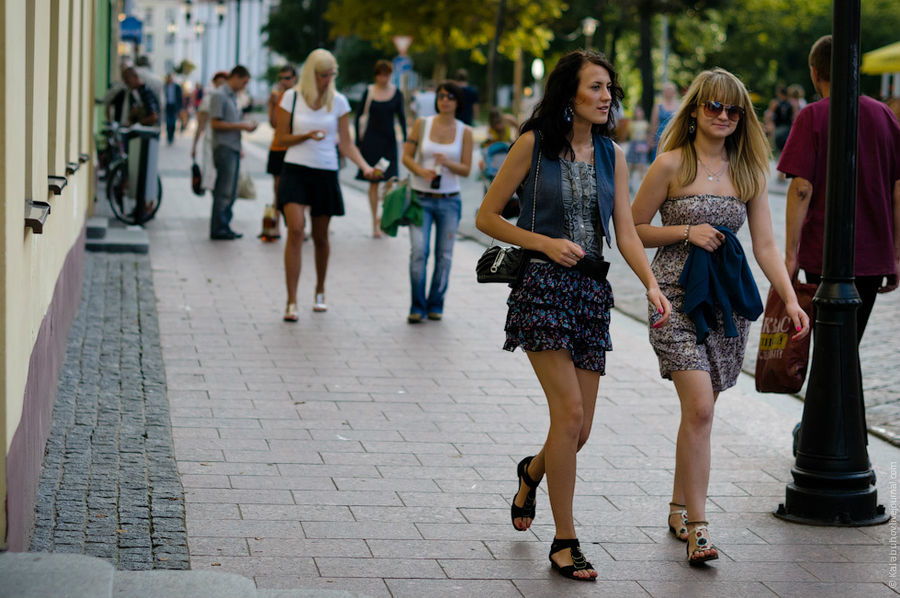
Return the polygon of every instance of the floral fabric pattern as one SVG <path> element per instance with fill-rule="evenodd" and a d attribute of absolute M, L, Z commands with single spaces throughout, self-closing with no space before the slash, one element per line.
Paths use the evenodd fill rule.
<path fill-rule="evenodd" d="M 613 349 L 609 333 L 610 314 L 614 301 L 611 287 L 608 281 L 599 282 L 577 271 L 553 263 L 533 262 L 527 265 L 522 283 L 512 291 L 507 302 L 509 306 L 505 329 L 507 336 L 504 349 L 513 352 L 517 346 L 526 351 L 561 350 L 570 351 L 575 367 L 605 374 L 605 352 Z"/>
<path fill-rule="evenodd" d="M 700 370 L 709 372 L 714 392 L 719 392 L 735 385 L 740 372 L 749 336 L 750 321 L 735 314 L 733 318 L 738 332 L 738 337 L 730 338 L 724 337 L 721 312 L 717 314 L 717 320 L 706 340 L 699 345 L 696 341 L 696 331 L 691 319 L 683 312 L 684 288 L 677 283 L 690 250 L 690 245 L 679 242 L 658 249 L 651 266 L 661 290 L 671 302 L 672 312 L 669 323 L 657 329 L 649 328 L 650 341 L 659 361 L 661 377 L 670 380 L 672 371 Z M 736 233 L 746 220 L 746 205 L 736 197 L 702 194 L 666 198 L 659 210 L 663 225 L 694 225 L 707 223 L 713 226 L 725 226 Z M 648 317 L 653 309 L 648 304 Z"/>

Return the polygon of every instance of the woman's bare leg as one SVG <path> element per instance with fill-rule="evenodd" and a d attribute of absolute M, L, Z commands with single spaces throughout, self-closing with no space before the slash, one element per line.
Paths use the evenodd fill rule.
<path fill-rule="evenodd" d="M 287 238 L 284 251 L 284 258 L 288 304 L 297 304 L 297 290 L 301 267 L 302 257 L 301 252 L 304 235 L 305 206 L 294 203 L 287 203 L 283 209 Z"/>
<path fill-rule="evenodd" d="M 676 464 L 673 488 L 672 502 L 686 505 L 689 521 L 706 521 L 705 507 L 707 498 L 711 461 L 710 437 L 714 413 L 714 406 L 717 395 L 713 390 L 709 373 L 701 370 L 676 371 L 671 374 L 681 405 L 681 420 L 678 432 L 676 451 Z M 699 555 L 705 555 L 710 551 L 702 551 Z"/>
<path fill-rule="evenodd" d="M 373 233 L 373 237 L 377 238 L 382 236 L 380 228 L 380 221 L 378 217 L 378 209 L 379 197 L 378 192 L 379 182 L 371 182 L 368 191 L 368 195 L 372 217 Z"/>
<path fill-rule="evenodd" d="M 591 427 L 585 428 L 586 411 L 592 415 L 596 395 L 597 381 L 591 381 L 592 376 L 599 379 L 599 374 L 576 369 L 568 351 L 551 351 L 528 352 L 528 357 L 546 395 L 550 412 L 550 429 L 543 449 L 533 461 L 529 471 L 534 480 L 546 471 L 550 501 L 556 527 L 556 538 L 569 539 L 576 537 L 572 509 L 576 472 L 576 454 Z M 573 564 L 570 551 L 564 550 L 554 555 L 555 562 L 562 567 Z M 586 577 L 598 575 L 591 569 L 574 572 L 576 576 Z M 587 405 L 582 392 L 593 390 L 593 397 L 588 397 Z"/>
<path fill-rule="evenodd" d="M 316 281 L 315 294 L 324 293 L 324 287 L 330 253 L 330 246 L 328 234 L 328 229 L 331 217 L 329 216 L 311 216 L 312 224 L 312 237 L 314 245 L 314 249 L 316 274 Z"/>

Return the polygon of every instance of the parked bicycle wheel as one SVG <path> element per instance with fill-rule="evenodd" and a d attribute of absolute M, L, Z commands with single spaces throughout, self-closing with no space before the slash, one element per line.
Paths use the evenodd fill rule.
<path fill-rule="evenodd" d="M 161 205 L 162 193 L 161 179 L 157 175 L 157 196 L 154 200 L 145 202 L 142 210 L 138 210 L 138 205 L 135 188 L 128 174 L 128 162 L 122 162 L 112 167 L 107 178 L 107 198 L 114 215 L 117 219 L 127 224 L 142 224 L 153 218 Z"/>

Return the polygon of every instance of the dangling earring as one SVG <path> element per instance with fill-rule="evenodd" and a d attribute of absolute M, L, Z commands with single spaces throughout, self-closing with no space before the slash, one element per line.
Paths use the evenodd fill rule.
<path fill-rule="evenodd" d="M 571 124 L 573 122 L 574 114 L 573 108 L 572 108 L 571 104 L 565 108 L 563 116 L 564 121 Z"/>
<path fill-rule="evenodd" d="M 696 131 L 696 120 L 692 119 L 689 119 L 688 126 L 688 130 L 689 134 L 693 135 Z"/>

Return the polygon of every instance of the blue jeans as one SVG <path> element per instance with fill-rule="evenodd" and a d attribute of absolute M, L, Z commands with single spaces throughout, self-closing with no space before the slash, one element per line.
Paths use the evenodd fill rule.
<path fill-rule="evenodd" d="M 430 313 L 442 314 L 452 260 L 452 252 L 461 215 L 461 198 L 459 194 L 444 198 L 418 197 L 423 209 L 422 227 L 410 225 L 409 229 L 411 246 L 410 257 L 410 275 L 412 298 L 410 313 L 416 313 L 424 316 Z M 435 264 L 429 292 L 426 297 L 427 265 L 432 224 L 436 229 L 435 252 Z"/>
<path fill-rule="evenodd" d="M 178 111 L 176 106 L 172 105 L 166 105 L 165 112 L 167 137 L 167 141 L 170 146 L 173 142 L 178 116 Z"/>
<path fill-rule="evenodd" d="M 210 228 L 210 235 L 217 235 L 227 234 L 231 231 L 230 224 L 232 217 L 232 206 L 235 200 L 237 189 L 238 176 L 240 161 L 240 153 L 233 149 L 223 146 L 213 148 L 213 159 L 216 170 L 216 179 L 213 191 L 213 199 Z"/>

